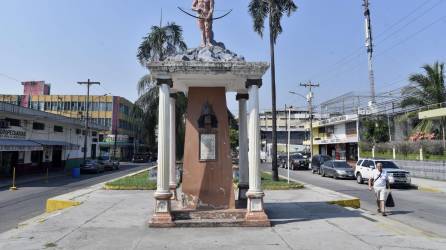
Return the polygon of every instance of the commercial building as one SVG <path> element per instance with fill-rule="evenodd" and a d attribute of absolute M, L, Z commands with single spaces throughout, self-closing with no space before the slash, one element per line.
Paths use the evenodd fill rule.
<path fill-rule="evenodd" d="M 12 170 L 15 166 L 17 175 L 44 172 L 48 169 L 49 171 L 67 169 L 80 165 L 83 159 L 85 131 L 83 122 L 78 120 L 37 110 L 27 108 L 12 104 L 0 102 L 0 177 L 8 176 L 12 174 Z M 91 123 L 89 132 L 87 136 L 87 158 L 94 158 L 98 155 L 99 147 L 98 137 L 100 132 L 107 128 Z"/>
<path fill-rule="evenodd" d="M 278 150 L 279 153 L 286 153 L 286 146 L 288 142 L 288 117 L 289 115 L 290 129 L 290 150 L 292 152 L 305 150 L 303 142 L 309 138 L 309 129 L 304 127 L 309 118 L 309 112 L 306 110 L 293 108 L 289 109 L 282 109 L 276 111 L 277 134 Z M 272 110 L 267 110 L 260 114 L 260 126 L 262 142 L 262 151 L 266 152 L 269 156 L 271 154 L 272 136 Z M 313 114 L 313 119 L 320 120 L 322 116 L 319 114 Z"/>
<path fill-rule="evenodd" d="M 358 160 L 358 135 L 357 131 L 358 127 L 358 115 L 343 115 L 335 117 L 314 122 L 313 123 L 313 128 L 312 132 L 313 136 L 313 154 L 318 154 L 329 155 L 334 159 L 341 160 L 345 160 L 353 164 Z M 311 141 L 307 140 L 304 144 L 309 146 Z M 310 123 L 306 123 L 306 128 L 310 127 Z"/>
<path fill-rule="evenodd" d="M 113 156 L 123 160 L 129 160 L 133 155 L 135 145 L 141 143 L 138 131 L 138 125 L 132 120 L 131 111 L 134 105 L 124 97 L 104 95 L 91 95 L 89 99 L 89 121 L 108 128 L 99 135 L 99 140 L 100 154 Z M 82 120 L 86 119 L 87 103 L 87 95 L 52 95 L 50 85 L 42 81 L 31 81 L 21 83 L 24 87 L 23 95 L 0 95 L 0 101 L 18 105 L 67 117 Z"/>

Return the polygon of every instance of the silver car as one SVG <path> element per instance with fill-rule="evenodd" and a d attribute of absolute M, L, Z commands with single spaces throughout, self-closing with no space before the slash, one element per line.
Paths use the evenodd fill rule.
<path fill-rule="evenodd" d="M 332 177 L 335 179 L 341 178 L 348 179 L 355 179 L 354 172 L 351 166 L 345 161 L 333 160 L 335 161 L 331 160 L 323 163 L 321 167 L 321 174 L 323 177 L 328 176 Z"/>

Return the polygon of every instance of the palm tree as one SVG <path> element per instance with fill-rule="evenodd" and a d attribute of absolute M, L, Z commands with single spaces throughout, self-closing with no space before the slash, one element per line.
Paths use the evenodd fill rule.
<path fill-rule="evenodd" d="M 182 27 L 173 23 L 169 23 L 165 26 L 152 26 L 150 32 L 143 40 L 138 48 L 137 58 L 142 66 L 151 61 L 163 61 L 168 56 L 187 49 L 187 45 L 184 41 L 182 33 Z M 139 98 L 136 102 L 137 106 L 141 108 L 144 114 L 143 118 L 144 130 L 143 134 L 151 151 L 156 151 L 156 140 L 155 133 L 158 117 L 158 88 L 150 74 L 142 77 L 138 82 L 137 86 Z M 176 103 L 177 129 L 179 140 L 177 140 L 177 152 L 182 153 L 182 147 L 184 139 L 184 124 L 182 121 L 186 111 L 187 99 L 183 94 L 180 94 Z"/>
<path fill-rule="evenodd" d="M 421 107 L 430 105 L 433 106 L 438 105 L 439 108 L 446 100 L 446 89 L 444 83 L 444 63 L 435 62 L 433 65 L 424 65 L 423 68 L 426 74 L 414 74 L 409 77 L 411 84 L 402 90 L 402 94 L 404 98 L 401 102 L 401 108 L 412 107 Z M 417 130 L 425 132 L 429 132 L 434 129 L 435 125 L 431 120 L 422 120 L 416 127 Z M 443 142 L 443 146 L 445 146 L 445 129 L 446 121 L 444 117 L 440 121 L 440 126 Z"/>
<path fill-rule="evenodd" d="M 138 49 L 137 57 L 140 63 L 140 64 L 144 66 L 146 62 L 155 61 L 163 61 L 166 57 L 179 51 L 183 51 L 187 49 L 187 46 L 183 39 L 182 30 L 181 26 L 177 25 L 174 23 L 169 23 L 165 26 L 152 26 L 149 34 L 145 37 L 143 39 Z"/>
<path fill-rule="evenodd" d="M 272 177 L 274 181 L 278 181 L 277 149 L 277 135 L 276 112 L 276 94 L 275 71 L 275 55 L 274 48 L 279 34 L 281 34 L 283 30 L 281 24 L 281 20 L 284 14 L 291 17 L 291 14 L 297 10 L 297 6 L 295 5 L 293 0 L 251 0 L 249 7 L 249 12 L 253 19 L 254 25 L 254 30 L 263 38 L 264 25 L 266 18 L 269 18 L 270 51 L 271 61 L 271 83 L 272 105 L 272 169 L 273 175 Z"/>

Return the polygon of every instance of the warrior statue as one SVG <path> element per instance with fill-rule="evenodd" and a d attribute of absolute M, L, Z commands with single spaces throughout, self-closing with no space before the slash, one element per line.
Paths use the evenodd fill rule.
<path fill-rule="evenodd" d="M 213 33 L 212 29 L 214 9 L 214 0 L 194 0 L 192 6 L 192 10 L 197 12 L 198 14 L 198 25 L 202 33 L 202 38 L 201 47 L 212 46 L 213 38 Z"/>

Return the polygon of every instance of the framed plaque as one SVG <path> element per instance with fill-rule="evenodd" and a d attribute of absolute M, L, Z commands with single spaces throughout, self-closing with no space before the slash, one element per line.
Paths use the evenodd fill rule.
<path fill-rule="evenodd" d="M 213 161 L 217 160 L 217 149 L 216 134 L 214 133 L 201 133 L 200 136 L 200 142 L 199 157 L 200 161 Z"/>

